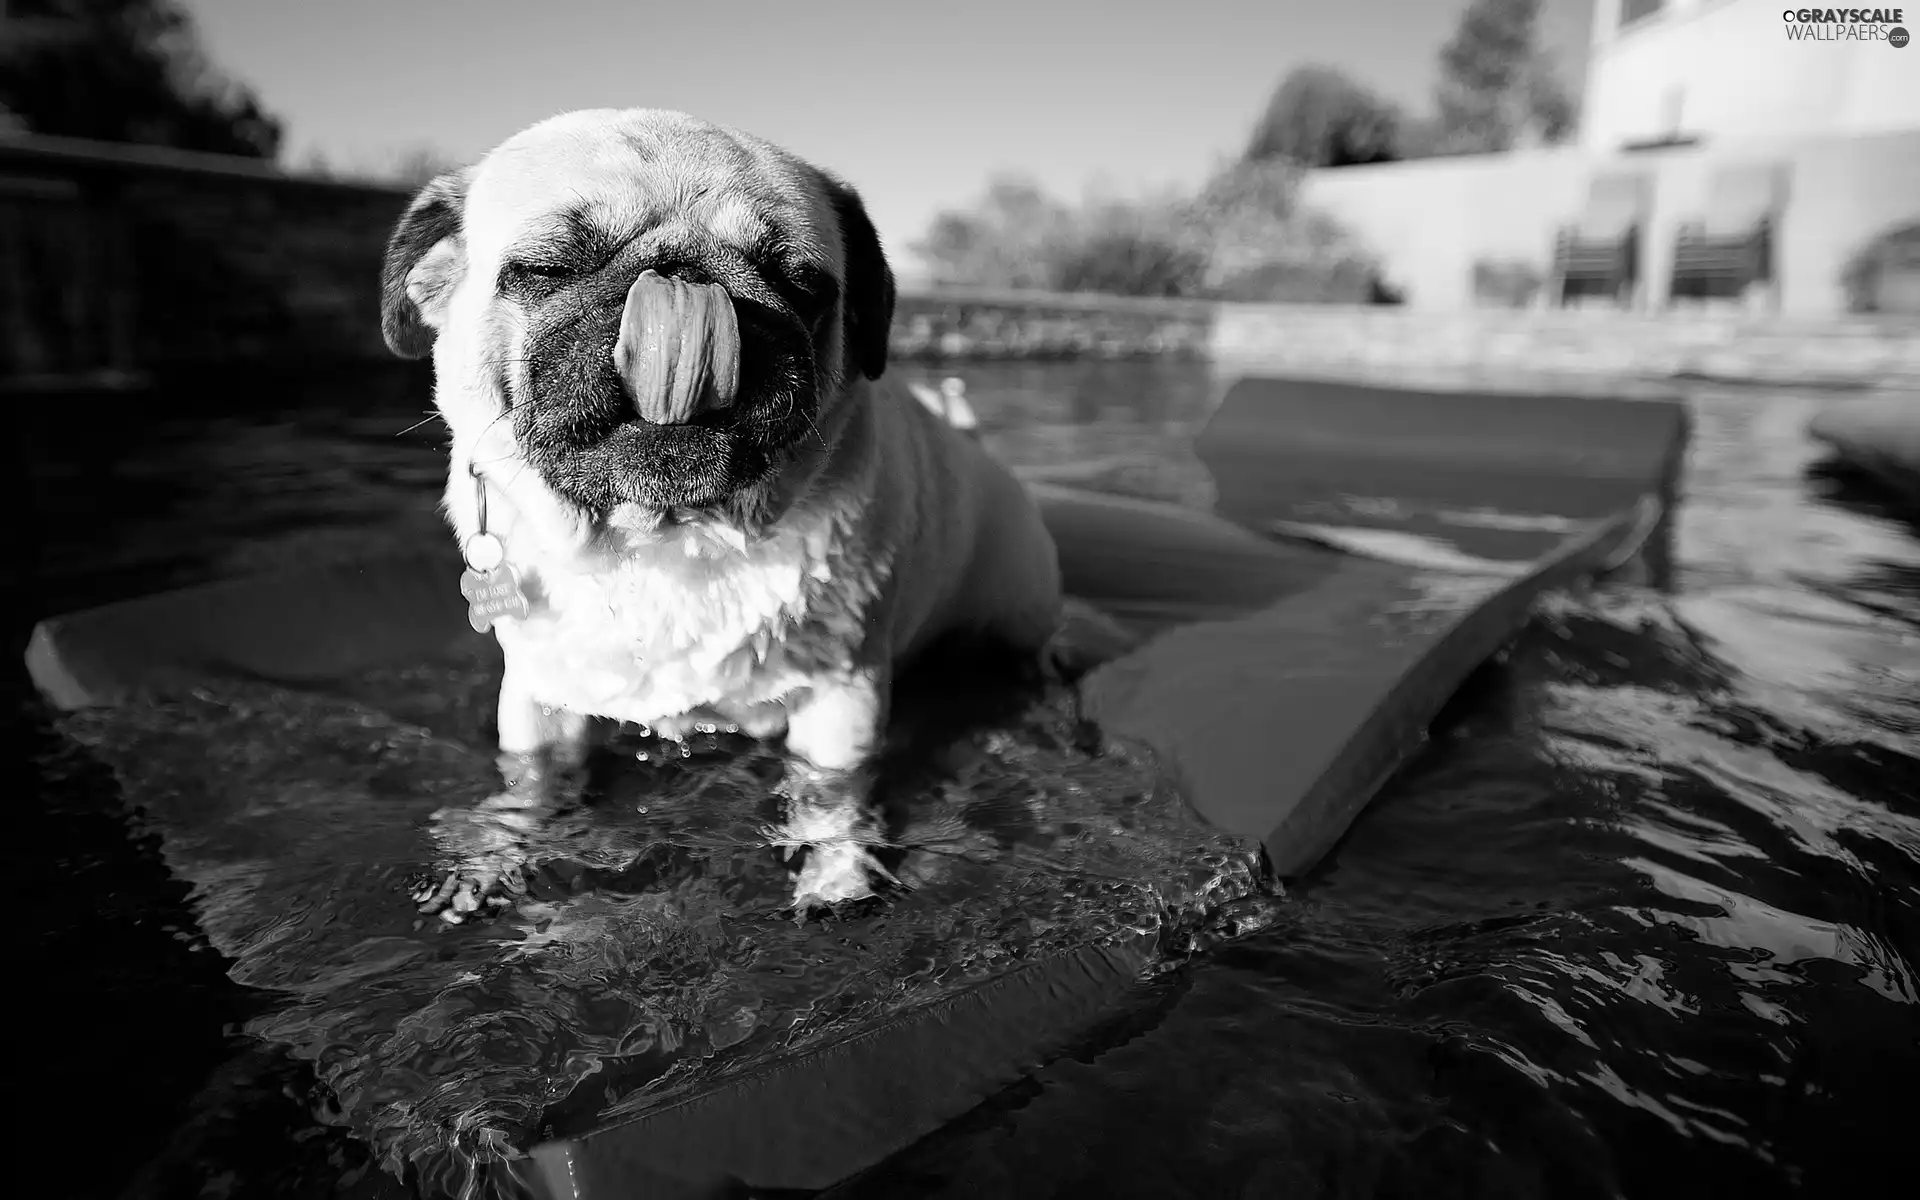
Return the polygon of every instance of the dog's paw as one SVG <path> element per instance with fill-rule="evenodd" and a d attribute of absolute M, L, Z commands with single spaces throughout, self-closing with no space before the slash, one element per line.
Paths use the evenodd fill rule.
<path fill-rule="evenodd" d="M 433 837 L 449 865 L 444 867 L 437 882 L 432 876 L 416 881 L 410 892 L 421 913 L 438 915 L 444 921 L 457 924 L 480 912 L 507 908 L 527 892 L 525 877 L 528 838 L 539 826 L 544 806 L 516 792 L 498 794 L 470 809 L 442 809 L 434 815 Z"/>
<path fill-rule="evenodd" d="M 829 842 L 809 844 L 803 864 L 795 879 L 792 905 L 796 920 L 803 921 L 816 911 L 866 899 L 876 895 L 874 883 L 877 879 L 900 888 L 901 882 L 880 863 L 867 845 L 846 838 Z"/>
<path fill-rule="evenodd" d="M 794 879 L 792 908 L 796 921 L 804 922 L 819 909 L 830 909 L 874 897 L 876 880 L 903 886 L 875 857 L 874 848 L 889 844 L 876 812 L 869 803 L 870 781 L 864 773 L 820 770 L 795 761 L 776 790 L 784 799 L 783 821 L 762 830 L 771 845 L 782 848 L 787 859 L 804 855 Z"/>
<path fill-rule="evenodd" d="M 509 858 L 496 860 L 470 862 L 448 871 L 437 885 L 429 878 L 415 886 L 411 895 L 423 914 L 436 915 L 449 924 L 463 923 L 478 912 L 505 910 L 526 893 L 523 865 Z"/>

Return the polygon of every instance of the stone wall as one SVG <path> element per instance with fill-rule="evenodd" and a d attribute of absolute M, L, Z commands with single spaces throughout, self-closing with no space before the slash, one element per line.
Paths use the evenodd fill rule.
<path fill-rule="evenodd" d="M 1334 374 L 1384 380 L 1503 380 L 1571 386 L 1611 386 L 1623 380 L 1658 381 L 1691 377 L 1771 384 L 1833 387 L 1920 386 L 1920 321 L 1912 318 L 1813 320 L 1751 316 L 1707 309 L 1654 315 L 1606 310 L 1473 309 L 1440 313 L 1387 306 L 1225 304 L 1145 301 L 1098 297 L 970 293 L 902 296 L 894 333 L 894 353 L 900 361 L 950 361 L 1085 357 L 1116 358 L 1205 358 L 1232 370 Z"/>
<path fill-rule="evenodd" d="M 1034 293 L 947 290 L 939 292 L 902 294 L 897 301 L 892 340 L 893 355 L 903 361 L 1105 358 L 1200 359 L 1207 354 L 1219 305 L 1202 302 Z"/>
<path fill-rule="evenodd" d="M 1208 356 L 1233 369 L 1362 375 L 1371 378 L 1434 377 L 1591 380 L 1602 384 L 1623 379 L 1662 380 L 1691 377 L 1771 384 L 1833 387 L 1920 386 L 1920 321 L 1868 319 L 1813 321 L 1688 311 L 1656 316 L 1607 311 L 1554 311 L 1475 310 L 1437 314 L 1406 309 L 1238 305 L 1222 307 L 1214 324 Z"/>

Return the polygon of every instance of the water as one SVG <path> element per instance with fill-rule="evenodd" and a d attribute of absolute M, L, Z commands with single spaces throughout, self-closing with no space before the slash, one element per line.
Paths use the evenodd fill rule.
<path fill-rule="evenodd" d="M 1371 806 L 1340 850 L 1278 910 L 1278 922 L 1182 970 L 1126 1030 L 1082 1048 L 842 1195 L 1454 1196 L 1892 1195 L 1914 1120 L 1920 985 L 1920 532 L 1849 485 L 1809 471 L 1815 453 L 1799 431 L 1828 396 L 1701 387 L 1668 593 L 1623 582 L 1545 604 L 1512 652 L 1473 680 L 1424 756 Z M 361 1142 L 330 1126 L 310 1071 L 234 1032 L 285 1009 L 285 999 L 238 984 L 153 837 L 128 836 L 111 781 L 34 717 L 42 804 L 22 807 L 9 846 L 24 919 L 15 965 L 30 1016 L 17 1027 L 61 1069 L 34 1092 L 47 1161 L 65 1164 L 79 1195 L 392 1195 Z M 428 428 L 398 439 L 418 393 L 360 391 L 329 406 L 292 399 L 217 420 L 164 410 L 123 426 L 70 412 L 39 416 L 27 461 L 73 536 L 39 564 L 41 611 L 223 574 L 401 544 L 434 526 L 437 436 Z M 1103 364 L 967 368 L 969 393 L 1001 454 L 1083 484 L 1206 504 L 1207 478 L 1180 444 L 1213 392 L 1200 371 Z M 75 456 L 72 432 L 83 427 L 96 449 Z"/>

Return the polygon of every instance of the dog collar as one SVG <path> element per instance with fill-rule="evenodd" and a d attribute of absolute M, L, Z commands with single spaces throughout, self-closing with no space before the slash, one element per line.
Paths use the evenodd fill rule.
<path fill-rule="evenodd" d="M 469 602 L 469 621 L 475 632 L 485 633 L 502 617 L 525 618 L 530 610 L 530 604 L 517 572 L 505 561 L 505 544 L 488 528 L 488 489 L 484 478 L 476 465 L 469 462 L 468 471 L 475 484 L 477 518 L 475 532 L 461 544 L 466 567 L 461 577 L 460 590 Z"/>

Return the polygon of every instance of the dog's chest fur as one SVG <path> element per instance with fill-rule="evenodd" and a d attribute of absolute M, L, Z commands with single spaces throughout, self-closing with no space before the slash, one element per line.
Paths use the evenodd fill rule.
<path fill-rule="evenodd" d="M 562 555 L 534 553 L 526 572 L 534 609 L 526 619 L 501 623 L 500 640 L 516 679 L 535 700 L 583 713 L 654 726 L 700 710 L 743 721 L 753 710 L 776 703 L 823 672 L 848 669 L 866 632 L 866 610 L 879 591 L 883 565 L 869 560 L 836 510 L 789 522 L 744 546 L 697 528 L 677 530 L 655 541 L 621 550 Z"/>

